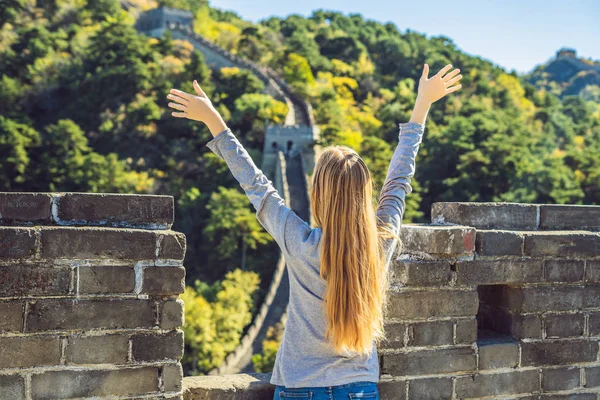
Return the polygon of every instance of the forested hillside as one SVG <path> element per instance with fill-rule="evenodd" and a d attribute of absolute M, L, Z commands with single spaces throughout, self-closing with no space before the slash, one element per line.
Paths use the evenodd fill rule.
<path fill-rule="evenodd" d="M 172 86 L 191 92 L 191 81 L 197 78 L 259 165 L 266 121 L 282 123 L 288 106 L 263 93 L 264 84 L 249 72 L 233 68 L 209 71 L 202 57 L 189 43 L 168 38 L 151 40 L 133 29 L 137 12 L 160 4 L 194 11 L 197 32 L 230 51 L 276 69 L 313 106 L 324 144 L 345 144 L 358 150 L 368 163 L 380 188 L 397 139 L 397 124 L 409 119 L 423 62 L 427 62 L 434 72 L 449 62 L 463 71 L 462 91 L 432 106 L 404 221 L 424 222 L 434 201 L 508 201 L 549 203 L 600 204 L 600 104 L 588 96 L 571 96 L 541 83 L 539 87 L 482 59 L 461 53 L 450 38 L 427 36 L 353 15 L 319 11 L 308 17 L 271 18 L 253 25 L 234 14 L 210 8 L 204 0 L 125 1 L 111 0 L 7 0 L 0 12 L 0 191 L 79 191 L 170 194 L 176 197 L 176 228 L 188 237 L 186 264 L 189 289 L 186 293 L 186 339 L 188 368 L 204 371 L 214 367 L 236 345 L 251 310 L 269 280 L 258 283 L 257 276 L 268 277 L 275 264 L 277 246 L 254 218 L 254 211 L 223 162 L 205 147 L 211 134 L 198 123 L 171 118 L 165 97 Z M 239 272 L 244 247 L 248 248 L 246 273 Z"/>

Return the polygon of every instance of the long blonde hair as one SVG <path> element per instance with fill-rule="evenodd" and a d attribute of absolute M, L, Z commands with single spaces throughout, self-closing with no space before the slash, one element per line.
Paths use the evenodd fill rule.
<path fill-rule="evenodd" d="M 373 195 L 373 184 L 369 170 L 359 155 L 351 148 L 340 145 L 325 147 L 315 167 L 312 181 L 311 208 L 315 224 L 322 229 L 322 244 L 320 256 L 320 275 L 327 282 L 324 297 L 324 311 L 328 321 L 326 337 L 336 352 L 355 352 L 361 354 L 371 354 L 374 341 L 378 342 L 385 338 L 383 322 L 387 298 L 388 278 L 385 269 L 384 239 L 393 238 L 399 239 L 387 224 L 380 224 L 376 219 Z"/>

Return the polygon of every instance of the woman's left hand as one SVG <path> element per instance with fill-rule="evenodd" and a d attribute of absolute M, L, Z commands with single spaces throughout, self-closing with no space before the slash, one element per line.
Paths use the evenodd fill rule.
<path fill-rule="evenodd" d="M 196 96 L 176 89 L 171 89 L 170 94 L 166 97 L 171 101 L 168 106 L 179 112 L 172 112 L 172 116 L 179 118 L 187 118 L 193 120 L 204 122 L 208 127 L 214 136 L 226 129 L 227 127 L 218 111 L 215 109 L 210 100 L 199 85 L 194 79 L 193 86 L 197 94 Z"/>

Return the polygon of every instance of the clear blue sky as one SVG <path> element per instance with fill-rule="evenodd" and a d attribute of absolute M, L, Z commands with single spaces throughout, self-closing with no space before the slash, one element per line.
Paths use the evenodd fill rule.
<path fill-rule="evenodd" d="M 402 32 L 409 29 L 431 36 L 444 35 L 450 37 L 459 49 L 469 54 L 477 55 L 509 70 L 515 69 L 519 72 L 527 72 L 535 66 L 548 60 L 560 47 L 571 47 L 576 49 L 580 57 L 600 60 L 600 0 L 460 0 L 450 1 L 430 0 L 426 2 L 415 0 L 293 0 L 210 0 L 211 6 L 235 11 L 244 18 L 256 22 L 271 16 L 286 16 L 290 14 L 310 15 L 313 10 L 322 9 L 340 11 L 344 13 L 359 13 L 368 18 L 383 22 L 393 21 Z"/>

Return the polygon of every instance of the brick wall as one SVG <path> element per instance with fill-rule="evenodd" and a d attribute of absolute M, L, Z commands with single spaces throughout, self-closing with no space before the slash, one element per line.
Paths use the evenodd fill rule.
<path fill-rule="evenodd" d="M 379 347 L 381 376 L 379 386 L 382 399 L 559 399 L 600 400 L 600 206 L 567 206 L 503 203 L 435 203 L 432 210 L 433 224 L 405 224 L 402 229 L 403 249 L 391 267 L 393 277 L 387 321 L 388 341 Z M 272 399 L 273 389 L 269 383 L 269 375 L 258 374 L 221 377 L 184 378 L 184 399 Z"/>
<path fill-rule="evenodd" d="M 0 399 L 29 400 L 91 398 L 130 399 L 181 399 L 182 372 L 179 361 L 183 351 L 183 304 L 179 297 L 184 288 L 185 271 L 182 264 L 185 252 L 185 235 L 170 230 L 174 216 L 173 198 L 168 196 L 148 196 L 126 195 L 0 193 Z"/>

